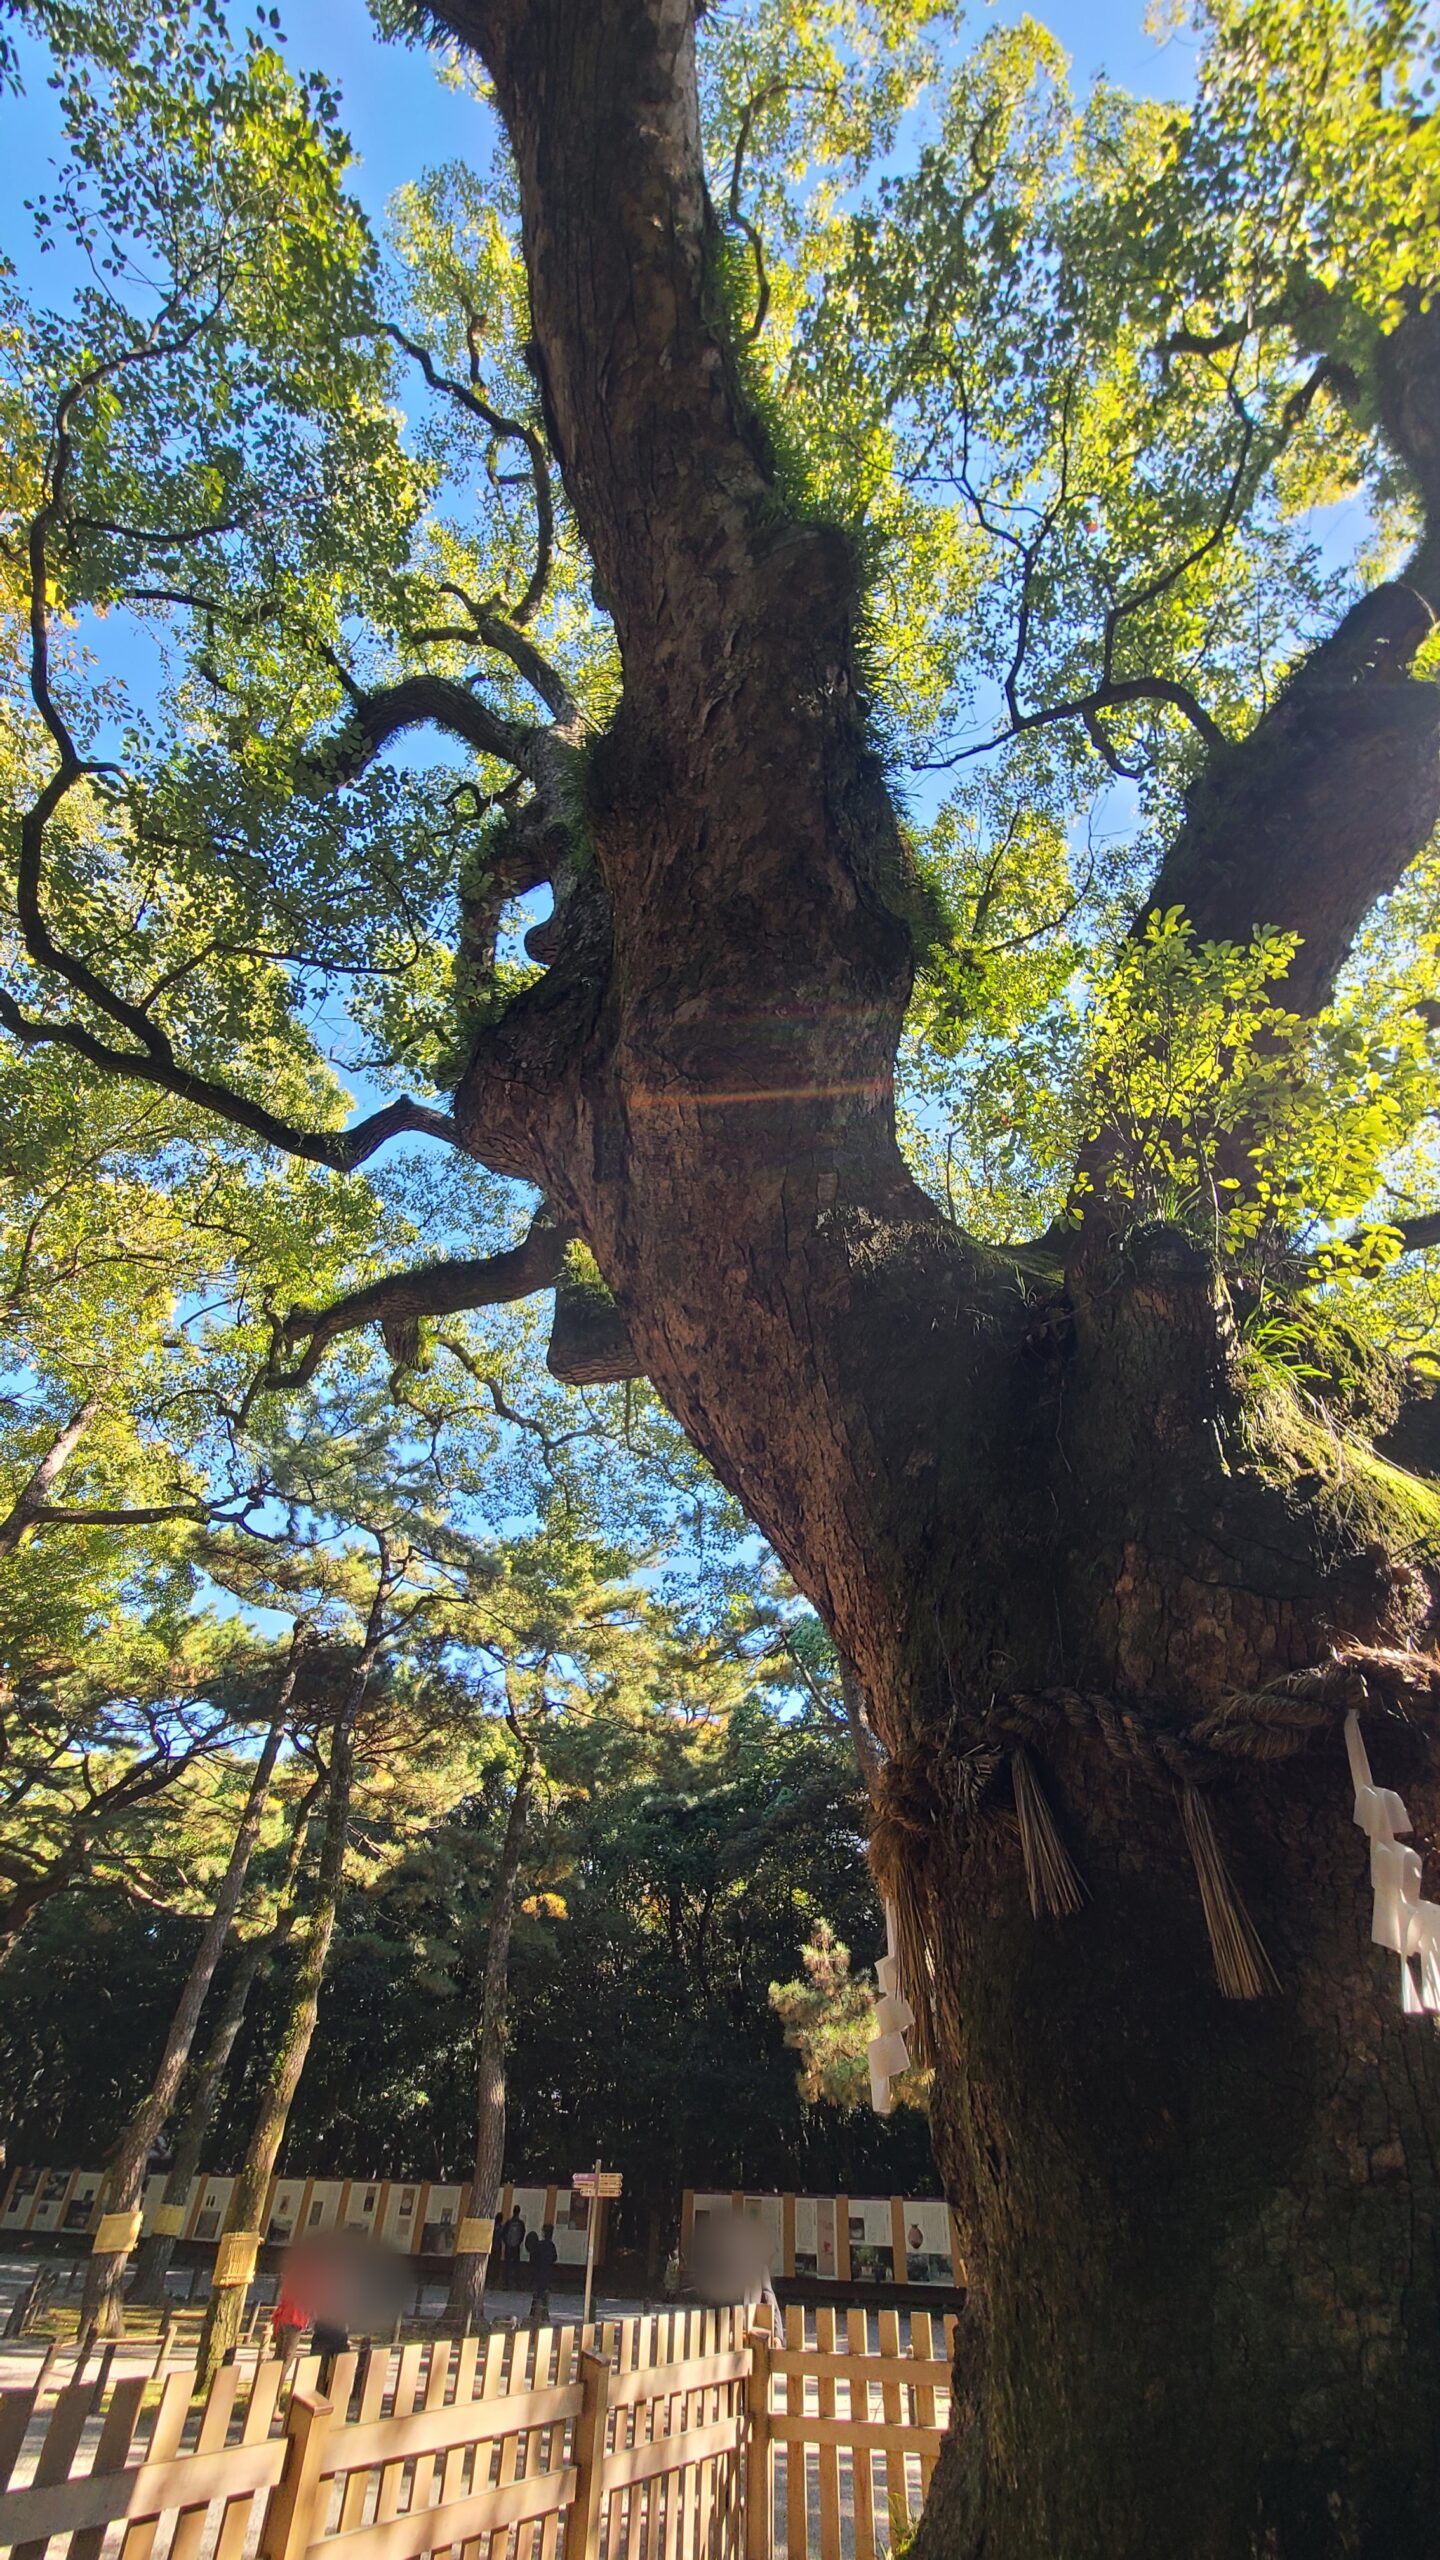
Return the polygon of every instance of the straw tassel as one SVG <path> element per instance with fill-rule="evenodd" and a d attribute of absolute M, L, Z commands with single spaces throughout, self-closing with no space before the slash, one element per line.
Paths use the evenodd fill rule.
<path fill-rule="evenodd" d="M 1065 1917 L 1080 1911 L 1087 1897 L 1085 1886 L 1060 1836 L 1048 1800 L 1028 1750 L 1022 1744 L 1011 1752 L 1012 1783 L 1025 1875 L 1032 1914 Z"/>
<path fill-rule="evenodd" d="M 1195 1869 L 1220 1988 L 1227 1999 L 1256 1999 L 1281 1989 L 1277 1974 L 1240 1899 L 1224 1861 L 1207 1804 L 1195 1787 L 1186 1785 L 1180 1793 L 1181 1819 Z"/>

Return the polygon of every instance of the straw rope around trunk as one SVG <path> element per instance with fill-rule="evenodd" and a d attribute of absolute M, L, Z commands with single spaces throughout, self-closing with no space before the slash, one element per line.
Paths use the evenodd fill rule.
<path fill-rule="evenodd" d="M 993 1694 L 967 1711 L 958 1702 L 946 1731 L 924 1731 L 890 1754 L 874 1780 L 869 1858 L 882 1897 L 893 1905 L 906 1992 L 917 2014 L 912 2044 L 918 2063 L 934 2066 L 938 2004 L 954 2005 L 930 1953 L 936 1938 L 929 1853 L 941 1824 L 976 1817 L 1001 1768 L 1008 1765 L 1027 1892 L 1034 1916 L 1074 1917 L 1088 1899 L 1085 1884 L 1059 1830 L 1032 1746 L 1058 1728 L 1098 1742 L 1158 1789 L 1177 1798 L 1220 1988 L 1227 1998 L 1253 2000 L 1280 1990 L 1278 1975 L 1227 1866 L 1205 1790 L 1244 1761 L 1272 1762 L 1296 1754 L 1320 1734 L 1363 1707 L 1386 1714 L 1395 1729 L 1417 1731 L 1440 1715 L 1440 1659 L 1417 1650 L 1344 1645 L 1327 1660 L 1284 1675 L 1259 1690 L 1232 1693 L 1199 1719 L 1169 1722 L 1102 1693 L 1065 1688 Z"/>

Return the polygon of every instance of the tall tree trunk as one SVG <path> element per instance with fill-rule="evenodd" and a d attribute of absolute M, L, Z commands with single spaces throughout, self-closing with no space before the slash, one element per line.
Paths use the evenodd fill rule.
<path fill-rule="evenodd" d="M 531 1179 L 595 1254 L 639 1364 L 812 1599 L 861 1680 L 886 1757 L 874 1819 L 874 1861 L 900 1908 L 911 1996 L 929 2020 L 945 2176 L 974 2254 L 952 2440 L 920 2547 L 925 2559 L 1415 2560 L 1434 2549 L 1440 2348 L 1440 2048 L 1429 2024 L 1399 2016 L 1394 1964 L 1369 1944 L 1339 1720 L 1354 1702 L 1428 1849 L 1440 1811 L 1429 1741 L 1431 1589 L 1410 1558 L 1440 1564 L 1431 1508 L 1250 1378 L 1219 1275 L 1181 1234 L 1087 1220 L 1068 1272 L 1052 1242 L 1003 1253 L 959 1234 L 912 1182 L 896 1144 L 892 1069 L 910 987 L 909 870 L 867 720 L 855 635 L 861 581 L 844 538 L 791 512 L 727 339 L 700 143 L 692 0 L 436 0 L 435 13 L 483 53 L 514 151 L 545 421 L 618 638 L 624 693 L 584 767 L 588 861 L 547 930 L 545 976 L 478 1037 L 454 1107 L 464 1141 L 489 1166 Z M 1326 1002 L 1361 916 L 1422 851 L 1440 814 L 1440 697 L 1395 647 L 1383 682 L 1349 649 L 1317 651 L 1245 741 L 1214 750 L 1155 889 L 1208 939 L 1248 940 L 1258 920 L 1302 939 L 1282 1000 L 1309 1014 Z M 1221 1998 L 1206 1953 L 1201 1884 L 1218 1934 L 1240 1932 L 1210 1840 L 1209 1806 L 1281 1983 L 1273 1998 Z M 1071 1900 L 1036 1806 L 1053 1789 L 1091 1898 L 1066 1918 L 1030 1915 L 1024 1855 L 1043 1899 Z M 1440 361 L 1433 308 L 1409 328 L 1432 422 Z M 1439 614 L 1433 544 L 1408 570 Z"/>
<path fill-rule="evenodd" d="M 318 1780 L 298 1804 L 285 1865 L 277 1890 L 277 1916 L 270 1930 L 248 1942 L 239 1955 L 186 2104 L 162 2202 L 175 2213 L 185 2207 L 198 2171 L 226 2072 L 258 1976 L 270 1970 L 292 1934 L 299 1909 L 294 1896 L 311 1813 L 323 1781 Z M 177 2234 L 154 2228 L 140 2243 L 129 2293 L 131 2302 L 159 2305 L 164 2303 L 167 2273 L 175 2251 Z"/>
<path fill-rule="evenodd" d="M 343 1705 L 333 1729 L 323 1831 L 308 1929 L 295 1972 L 288 2010 L 257 2106 L 246 2154 L 228 2207 L 223 2236 L 257 2234 L 275 2163 L 313 2039 L 323 1979 L 341 1901 L 353 1779 L 355 1726 L 383 1640 L 385 1608 L 391 1586 L 388 1556 L 382 1544 L 381 1564 L 363 1643 Z M 249 2280 L 213 2283 L 197 2354 L 197 2389 L 206 2388 L 240 2337 Z"/>
<path fill-rule="evenodd" d="M 123 2135 L 105 2183 L 105 2212 L 131 2215 L 141 2206 L 147 2158 L 174 2105 L 213 1974 L 237 1911 L 260 1830 L 296 1684 L 304 1638 L 297 1621 L 272 1717 L 254 1772 L 226 1868 L 170 2024 L 152 2085 Z M 84 2292 L 82 2320 L 94 2323 L 100 2336 L 118 2335 L 123 2329 L 122 2285 L 132 2248 L 128 2245 L 91 2255 Z"/>
<path fill-rule="evenodd" d="M 519 1733 L 521 1756 L 506 1824 L 486 1938 L 477 2078 L 476 2147 L 467 2213 L 494 2221 L 503 2173 L 506 2120 L 506 2084 L 505 2071 L 509 1956 L 536 1771 L 536 1749 L 528 1734 Z M 478 2327 L 483 2320 L 488 2253 L 456 2251 L 444 2318 L 456 2328 Z"/>

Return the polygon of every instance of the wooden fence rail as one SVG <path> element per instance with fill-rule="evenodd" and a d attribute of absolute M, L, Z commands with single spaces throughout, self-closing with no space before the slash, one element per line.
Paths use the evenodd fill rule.
<path fill-rule="evenodd" d="M 202 2408 L 192 2404 L 190 2368 L 0 2393 L 0 2547 L 19 2560 L 432 2560 L 754 2560 L 881 2560 L 929 2482 L 948 2406 L 949 2371 L 927 2315 L 913 2315 L 903 2351 L 897 2312 L 812 2315 L 792 2308 L 778 2336 L 737 2309 L 522 2331 L 302 2361 L 286 2375 L 275 2359 L 240 2360 L 221 2370 Z"/>

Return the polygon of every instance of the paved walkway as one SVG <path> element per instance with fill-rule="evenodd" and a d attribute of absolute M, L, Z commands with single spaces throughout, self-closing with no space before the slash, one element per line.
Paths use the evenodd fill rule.
<path fill-rule="evenodd" d="M 49 2341 L 43 2336 L 35 2339 L 0 2339 L 0 2389 L 32 2387 Z M 39 2265 L 52 2264 L 59 2268 L 62 2286 L 71 2266 L 83 2270 L 83 2261 L 47 2260 L 31 2256 L 7 2255 L 0 2257 L 0 2331 L 14 2302 L 30 2283 Z M 528 2326 L 530 2294 L 492 2286 L 487 2291 L 487 2308 L 492 2325 Z M 153 2337 L 119 2343 L 110 2370 L 113 2378 L 152 2370 L 158 2341 Z M 617 2319 L 667 2307 L 633 2298 L 597 2294 L 592 2310 L 593 2320 Z M 444 2310 L 447 2290 L 439 2284 L 422 2288 L 418 2312 L 407 2305 L 407 2319 L 437 2322 Z M 557 2326 L 579 2321 L 582 2295 L 558 2291 L 551 2295 L 552 2323 Z M 78 2305 L 80 2286 L 78 2279 L 72 2289 L 59 2291 L 55 2299 L 61 2309 Z M 74 2346 L 66 2344 L 59 2359 L 68 2380 L 75 2360 Z M 93 2351 L 85 2371 L 92 2379 L 98 2368 L 98 2357 Z M 170 2358 L 168 2369 L 175 2370 L 182 2360 L 178 2353 Z M 186 2296 L 178 2290 L 173 2299 L 183 2306 Z M 242 2360 L 248 2360 L 250 2349 L 241 2349 Z"/>

